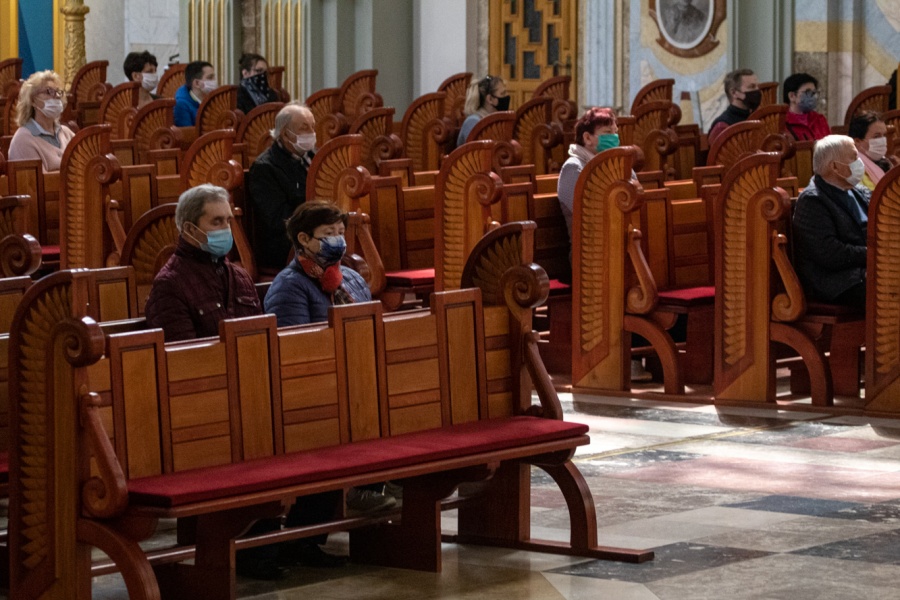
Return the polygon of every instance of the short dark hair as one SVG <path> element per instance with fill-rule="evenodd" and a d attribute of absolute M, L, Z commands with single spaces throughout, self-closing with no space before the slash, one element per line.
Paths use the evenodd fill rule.
<path fill-rule="evenodd" d="M 259 54 L 253 53 L 245 53 L 241 55 L 239 62 L 239 67 L 241 71 L 245 70 L 250 71 L 257 62 L 262 61 L 268 63 L 264 57 Z"/>
<path fill-rule="evenodd" d="M 808 83 L 813 83 L 816 88 L 818 88 L 818 80 L 814 77 L 806 73 L 795 73 L 786 78 L 783 84 L 783 104 L 789 104 L 789 93 L 795 93 L 804 85 Z"/>
<path fill-rule="evenodd" d="M 606 108 L 593 107 L 587 110 L 577 121 L 575 127 L 575 143 L 583 147 L 584 144 L 583 133 L 592 133 L 597 127 L 608 126 L 616 123 L 616 116 L 612 109 Z"/>
<path fill-rule="evenodd" d="M 322 225 L 330 225 L 341 221 L 346 227 L 348 220 L 347 215 L 337 206 L 327 201 L 316 200 L 306 202 L 298 206 L 286 223 L 287 236 L 295 249 L 299 250 L 297 236 L 302 232 L 312 237 L 316 228 Z"/>
<path fill-rule="evenodd" d="M 190 88 L 193 81 L 202 77 L 203 69 L 206 67 L 212 67 L 211 63 L 204 61 L 195 61 L 188 63 L 185 69 L 185 83 L 188 88 Z"/>
<path fill-rule="evenodd" d="M 854 139 L 860 140 L 864 139 L 870 126 L 874 123 L 882 120 L 880 114 L 874 111 L 865 111 L 858 114 L 851 119 L 848 129 L 848 136 Z"/>
<path fill-rule="evenodd" d="M 732 71 L 727 74 L 724 79 L 724 90 L 729 102 L 731 102 L 731 93 L 740 87 L 744 76 L 750 76 L 755 75 L 754 71 L 750 69 L 744 68 Z"/>
<path fill-rule="evenodd" d="M 148 51 L 139 52 L 132 52 L 127 55 L 124 62 L 123 69 L 128 82 L 132 81 L 132 74 L 136 72 L 142 72 L 146 64 L 150 64 L 157 68 L 158 65 L 156 57 Z"/>

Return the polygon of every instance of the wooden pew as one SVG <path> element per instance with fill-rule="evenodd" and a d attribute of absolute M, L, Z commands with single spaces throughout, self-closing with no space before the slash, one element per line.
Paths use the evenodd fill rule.
<path fill-rule="evenodd" d="M 26 219 L 27 205 L 32 199 L 28 196 L 6 196 L 0 198 L 0 277 L 6 278 L 30 275 L 36 271 L 41 265 L 42 254 L 40 245 L 37 239 L 27 233 L 26 228 Z"/>
<path fill-rule="evenodd" d="M 800 357 L 807 372 L 813 405 L 830 407 L 834 402 L 834 369 L 842 370 L 839 380 L 857 394 L 859 379 L 859 348 L 863 343 L 864 322 L 859 314 L 830 307 L 808 307 L 801 286 L 789 260 L 788 244 L 790 208 L 789 196 L 777 183 L 781 167 L 778 153 L 760 153 L 743 158 L 726 174 L 717 198 L 715 212 L 716 256 L 715 375 L 714 390 L 717 404 L 749 403 L 766 405 L 776 403 L 774 360 L 779 356 L 772 343 L 782 344 Z M 826 350 L 831 350 L 831 361 L 823 356 Z"/>
<path fill-rule="evenodd" d="M 36 238 L 41 245 L 42 263 L 48 269 L 58 268 L 60 259 L 60 172 L 44 173 L 42 162 L 37 159 L 18 161 L 10 161 L 6 163 L 8 195 L 28 196 L 30 199 L 27 204 L 25 232 Z"/>
<path fill-rule="evenodd" d="M 375 108 L 369 110 L 357 118 L 350 126 L 348 132 L 350 134 L 359 134 L 363 136 L 362 145 L 361 164 L 372 173 L 379 173 L 380 166 L 383 162 L 400 158 L 403 153 L 403 143 L 399 136 L 393 133 L 393 117 L 395 112 L 395 108 Z"/>
<path fill-rule="evenodd" d="M 188 143 L 182 133 L 182 129 L 174 126 L 173 112 L 175 100 L 167 98 L 162 98 L 149 103 L 140 109 L 135 116 L 127 137 L 133 141 L 133 164 L 155 164 L 159 176 L 175 175 L 179 173 L 183 147 Z"/>
<path fill-rule="evenodd" d="M 773 105 L 778 104 L 780 99 L 779 100 L 777 92 L 780 84 L 776 81 L 771 82 L 765 82 L 759 83 L 758 87 L 761 92 L 761 101 L 758 108 L 764 108 Z"/>
<path fill-rule="evenodd" d="M 440 504 L 461 482 L 489 480 L 483 492 L 463 494 L 459 502 L 459 541 L 638 563 L 652 558 L 652 553 L 597 546 L 594 502 L 583 478 L 571 461 L 574 448 L 588 441 L 585 426 L 563 422 L 559 401 L 537 355 L 530 329 L 531 307 L 547 292 L 540 268 L 525 263 L 503 282 L 534 292 L 522 295 L 468 289 L 434 295 L 430 310 L 384 316 L 377 302 L 332 308 L 328 324 L 278 330 L 272 315 L 223 322 L 219 338 L 165 346 L 160 330 L 107 335 L 86 316 L 87 273 L 60 272 L 30 288 L 11 336 L 12 437 L 10 518 L 11 594 L 19 599 L 27 589 L 35 596 L 55 587 L 90 591 L 90 547 L 106 552 L 121 571 L 131 598 L 207 596 L 235 598 L 234 550 L 257 542 L 236 538 L 255 520 L 280 514 L 295 497 L 389 479 L 405 486 L 400 520 L 391 523 L 344 519 L 315 527 L 314 532 L 351 529 L 350 551 L 354 561 L 434 571 L 441 570 Z M 538 465 L 559 483 L 570 511 L 570 543 L 536 541 L 530 537 L 530 465 Z M 190 547 L 178 556 L 195 562 L 155 567 L 136 543 L 151 534 L 159 517 L 191 517 Z M 37 376 L 26 356 L 36 352 L 48 357 L 39 377 L 54 381 L 54 386 L 34 385 Z M 58 405 L 36 429 L 23 424 L 24 413 Z M 310 528 L 272 533 L 269 542 L 311 535 Z M 46 503 L 30 502 L 31 490 L 54 490 Z M 173 493 L 181 484 L 201 485 L 191 497 Z M 33 457 L 55 467 L 34 471 L 29 465 Z M 537 388 L 540 406 L 532 406 L 530 378 Z M 284 475 L 254 480 L 274 469 Z M 80 448 L 60 456 L 57 448 Z M 504 305 L 486 304 L 505 296 Z M 45 523 L 60 524 L 50 534 Z M 202 415 L 190 408 L 203 403 Z"/>
<path fill-rule="evenodd" d="M 185 75 L 186 63 L 180 63 L 176 64 L 170 64 L 161 76 L 157 88 L 157 93 L 160 98 L 169 98 L 174 99 L 177 89 L 185 85 Z"/>
<path fill-rule="evenodd" d="M 675 174 L 674 169 L 668 166 L 668 157 L 679 149 L 679 139 L 673 128 L 673 109 L 677 107 L 669 101 L 660 100 L 658 101 L 645 101 L 640 104 L 632 115 L 617 118 L 622 145 L 632 145 L 640 147 L 643 153 L 643 165 L 637 170 L 644 172 L 661 171 L 664 179 L 673 179 Z M 680 118 L 680 109 L 676 115 Z"/>
<path fill-rule="evenodd" d="M 472 72 L 462 72 L 451 76 L 444 80 L 439 86 L 437 91 L 446 93 L 445 106 L 445 116 L 453 122 L 458 130 L 465 118 L 464 106 L 467 91 L 471 82 Z"/>
<path fill-rule="evenodd" d="M 563 131 L 561 126 L 554 121 L 553 108 L 554 103 L 552 97 L 540 96 L 531 99 L 516 109 L 516 120 L 513 137 L 522 146 L 522 163 L 534 165 L 536 174 L 541 175 L 552 172 L 557 172 L 561 166 L 553 157 L 553 149 L 563 143 Z"/>
<path fill-rule="evenodd" d="M 18 80 L 7 83 L 3 92 L 4 93 L 2 105 L 0 105 L 0 129 L 6 132 L 0 138 L 0 150 L 4 155 L 8 154 L 9 147 L 13 135 L 18 127 L 16 120 L 16 111 L 21 84 Z"/>
<path fill-rule="evenodd" d="M 333 111 L 333 106 L 340 91 L 339 88 L 326 88 L 317 91 L 312 94 L 306 99 L 305 103 L 311 110 L 315 119 L 316 125 L 317 142 L 320 147 L 333 137 L 346 133 L 340 129 L 340 125 L 336 120 L 327 118 Z"/>
<path fill-rule="evenodd" d="M 237 85 L 224 85 L 217 88 L 208 94 L 203 100 L 198 108 L 196 123 L 197 137 L 216 130 L 227 129 L 235 132 L 238 128 L 244 115 L 237 107 Z"/>
<path fill-rule="evenodd" d="M 235 158 L 243 167 L 246 172 L 257 157 L 267 149 L 273 142 L 270 131 L 274 129 L 275 118 L 278 112 L 284 107 L 284 103 L 274 102 L 260 105 L 251 110 L 241 121 L 233 148 Z"/>
<path fill-rule="evenodd" d="M 839 126 L 832 126 L 832 133 L 839 134 L 846 134 L 849 128 L 849 124 L 853 117 L 862 112 L 867 111 L 873 111 L 880 114 L 889 110 L 889 98 L 891 91 L 891 87 L 887 85 L 882 86 L 874 86 L 863 90 L 856 95 L 851 101 L 846 111 L 843 124 Z"/>
<path fill-rule="evenodd" d="M 570 97 L 571 76 L 555 76 L 547 79 L 540 83 L 533 93 L 533 98 L 545 96 L 553 99 L 552 113 L 553 117 L 553 122 L 557 124 L 562 132 L 563 138 L 561 143 L 552 148 L 551 155 L 553 163 L 561 166 L 567 158 L 567 152 L 569 144 L 574 143 L 574 123 L 578 116 L 578 106 Z"/>
<path fill-rule="evenodd" d="M 650 102 L 661 101 L 673 103 L 675 79 L 656 79 L 646 84 L 636 93 L 631 106 L 629 114 L 633 115 L 642 105 Z"/>
<path fill-rule="evenodd" d="M 283 83 L 285 68 L 284 66 L 269 66 L 267 73 L 267 81 L 270 89 L 274 90 L 277 94 L 278 102 L 287 103 L 291 101 L 290 93 L 284 88 Z"/>
<path fill-rule="evenodd" d="M 9 58 L 0 61 L 0 138 L 12 135 L 14 130 L 9 127 L 9 120 L 3 117 L 8 114 L 6 106 L 18 96 L 18 83 L 21 78 L 22 58 Z M 8 90 L 14 90 L 14 95 L 12 95 Z"/>
<path fill-rule="evenodd" d="M 446 112 L 445 103 L 447 97 L 445 92 L 434 92 L 416 98 L 407 109 L 402 120 L 401 133 L 405 156 L 412 161 L 412 171 L 435 171 L 439 168 L 446 145 L 454 141 L 449 138 L 454 126 L 445 116 Z"/>
<path fill-rule="evenodd" d="M 124 139 L 128 137 L 131 126 L 138 109 L 139 97 L 141 82 L 126 82 L 116 86 L 103 96 L 100 106 L 98 122 L 110 125 L 112 139 Z"/>
<path fill-rule="evenodd" d="M 87 63 L 77 70 L 74 76 L 69 94 L 69 103 L 68 110 L 74 111 L 74 115 L 79 127 L 81 128 L 99 123 L 99 112 L 101 101 L 111 87 L 107 82 L 107 73 L 108 61 L 102 60 Z"/>

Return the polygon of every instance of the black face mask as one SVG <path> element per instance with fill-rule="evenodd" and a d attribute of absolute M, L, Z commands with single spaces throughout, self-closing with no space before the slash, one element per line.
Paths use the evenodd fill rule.
<path fill-rule="evenodd" d="M 504 97 L 495 97 L 498 101 L 496 108 L 499 111 L 505 111 L 509 109 L 510 101 L 510 96 L 508 95 Z"/>
<path fill-rule="evenodd" d="M 761 102 L 761 90 L 752 90 L 744 93 L 744 97 L 743 102 L 747 108 L 751 111 L 756 110 L 759 106 Z"/>

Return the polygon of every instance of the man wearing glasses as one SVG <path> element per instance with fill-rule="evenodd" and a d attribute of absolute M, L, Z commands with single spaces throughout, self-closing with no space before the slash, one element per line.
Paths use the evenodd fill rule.
<path fill-rule="evenodd" d="M 9 147 L 9 160 L 41 159 L 44 172 L 59 171 L 61 159 L 66 146 L 75 134 L 59 121 L 65 105 L 65 98 L 61 78 L 52 71 L 47 70 L 34 73 L 22 85 L 16 110 L 16 122 L 19 127 L 15 133 Z"/>

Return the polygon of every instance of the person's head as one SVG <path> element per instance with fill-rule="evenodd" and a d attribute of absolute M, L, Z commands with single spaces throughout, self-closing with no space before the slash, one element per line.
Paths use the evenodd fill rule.
<path fill-rule="evenodd" d="M 19 127 L 23 126 L 36 115 L 36 111 L 40 112 L 42 116 L 58 123 L 61 114 L 65 106 L 66 100 L 62 79 L 54 71 L 47 70 L 34 73 L 20 87 L 18 103 L 16 109 L 16 122 Z"/>
<path fill-rule="evenodd" d="M 233 217 L 228 192 L 223 188 L 210 184 L 201 184 L 182 193 L 178 200 L 175 215 L 175 224 L 182 236 L 192 245 L 202 249 L 216 257 L 226 256 L 233 243 L 231 224 Z"/>
<path fill-rule="evenodd" d="M 270 133 L 272 139 L 294 155 L 300 157 L 315 148 L 316 140 L 315 120 L 312 112 L 304 103 L 297 101 L 293 101 L 282 108 L 276 116 L 274 126 Z"/>
<path fill-rule="evenodd" d="M 813 171 L 827 182 L 841 189 L 848 190 L 860 182 L 864 171 L 864 165 L 858 157 L 858 153 L 852 138 L 842 135 L 829 135 L 817 141 L 814 148 L 813 159 Z"/>
<path fill-rule="evenodd" d="M 139 82 L 142 84 L 142 88 L 149 92 L 155 88 L 158 83 L 157 67 L 158 65 L 156 57 L 148 51 L 141 52 L 131 52 L 126 57 L 123 68 L 128 81 Z"/>
<path fill-rule="evenodd" d="M 195 61 L 188 64 L 185 69 L 185 84 L 192 93 L 198 98 L 203 99 L 210 92 L 218 87 L 214 68 L 209 62 L 203 61 Z"/>
<path fill-rule="evenodd" d="M 817 79 L 806 73 L 797 73 L 789 76 L 783 83 L 783 102 L 789 105 L 789 111 L 796 113 L 808 113 L 816 108 L 818 101 L 818 83 Z"/>
<path fill-rule="evenodd" d="M 466 114 L 470 115 L 484 108 L 490 112 L 508 110 L 510 101 L 505 82 L 499 77 L 488 75 L 482 79 L 471 83 L 467 91 L 464 110 Z"/>
<path fill-rule="evenodd" d="M 864 153 L 873 160 L 878 161 L 884 158 L 887 152 L 887 128 L 885 123 L 881 118 L 879 114 L 873 111 L 865 111 L 852 118 L 848 130 L 848 134 L 853 140 L 859 152 Z"/>
<path fill-rule="evenodd" d="M 262 74 L 267 74 L 268 70 L 268 64 L 264 57 L 255 53 L 244 53 L 239 60 L 239 65 L 242 79 L 255 76 Z"/>
<path fill-rule="evenodd" d="M 753 71 L 749 69 L 739 69 L 726 74 L 724 81 L 724 89 L 729 103 L 739 108 L 752 111 L 759 107 L 761 100 L 761 93 L 758 87 L 758 81 L 757 77 Z"/>
<path fill-rule="evenodd" d="M 575 126 L 575 140 L 577 144 L 584 147 L 592 152 L 599 152 L 619 145 L 616 117 L 613 109 L 594 107 L 587 110 L 578 120 Z"/>
<path fill-rule="evenodd" d="M 346 245 L 343 235 L 347 224 L 347 215 L 335 205 L 324 201 L 309 201 L 299 205 L 286 223 L 287 234 L 295 250 L 297 256 L 313 259 L 323 267 L 339 262 L 344 252 Z"/>

